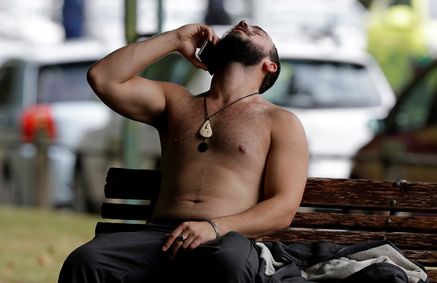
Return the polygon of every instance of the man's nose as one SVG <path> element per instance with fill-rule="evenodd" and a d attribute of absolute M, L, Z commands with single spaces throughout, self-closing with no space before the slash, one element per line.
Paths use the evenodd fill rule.
<path fill-rule="evenodd" d="M 241 26 L 246 29 L 248 28 L 248 25 L 246 21 L 245 20 L 241 20 L 238 25 Z"/>

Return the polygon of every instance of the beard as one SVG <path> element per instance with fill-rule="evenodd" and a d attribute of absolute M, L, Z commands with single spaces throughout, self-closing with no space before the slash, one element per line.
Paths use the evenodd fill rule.
<path fill-rule="evenodd" d="M 238 63 L 246 67 L 254 66 L 261 62 L 262 59 L 267 56 L 266 52 L 262 48 L 262 47 L 250 41 L 249 39 L 243 38 L 236 33 L 231 31 L 220 40 L 215 46 L 215 55 L 216 70 L 222 69 L 232 63 Z"/>

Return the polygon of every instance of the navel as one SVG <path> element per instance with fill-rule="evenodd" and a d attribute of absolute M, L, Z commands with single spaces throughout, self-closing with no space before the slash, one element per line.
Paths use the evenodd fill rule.
<path fill-rule="evenodd" d="M 172 141 L 174 142 L 172 143 L 178 143 L 179 141 L 179 137 L 174 137 Z"/>
<path fill-rule="evenodd" d="M 239 145 L 238 147 L 238 151 L 241 153 L 246 153 L 246 149 L 243 145 Z"/>

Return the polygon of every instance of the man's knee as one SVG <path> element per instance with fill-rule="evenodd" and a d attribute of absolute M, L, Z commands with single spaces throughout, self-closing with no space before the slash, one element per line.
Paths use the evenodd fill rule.
<path fill-rule="evenodd" d="M 236 232 L 230 232 L 222 237 L 218 242 L 218 249 L 214 254 L 213 252 L 212 258 L 218 263 L 222 262 L 225 264 L 232 264 L 238 265 L 245 264 L 250 258 L 254 256 L 253 252 L 253 245 L 249 239 L 240 234 Z"/>
<path fill-rule="evenodd" d="M 234 232 L 230 232 L 217 241 L 212 242 L 200 247 L 191 254 L 189 260 L 184 261 L 183 265 L 190 264 L 195 266 L 200 278 L 209 280 L 204 282 L 245 282 L 254 276 L 258 269 L 259 261 L 259 256 L 254 244 L 241 234 Z M 184 266 L 185 270 L 191 270 Z"/>
<path fill-rule="evenodd" d="M 90 273 L 94 273 L 97 269 L 99 255 L 96 252 L 96 251 L 87 245 L 79 247 L 72 252 L 69 255 L 64 262 L 60 273 L 59 282 L 80 282 L 78 281 L 69 281 L 73 278 L 82 278 L 89 277 Z"/>

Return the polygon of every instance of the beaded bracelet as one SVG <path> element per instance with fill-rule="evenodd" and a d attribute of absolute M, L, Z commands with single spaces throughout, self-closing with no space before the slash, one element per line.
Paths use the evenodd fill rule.
<path fill-rule="evenodd" d="M 216 236 L 216 238 L 217 240 L 220 236 L 219 228 L 218 227 L 214 221 L 211 219 L 209 218 L 204 220 L 209 223 L 213 228 L 215 232 Z"/>

